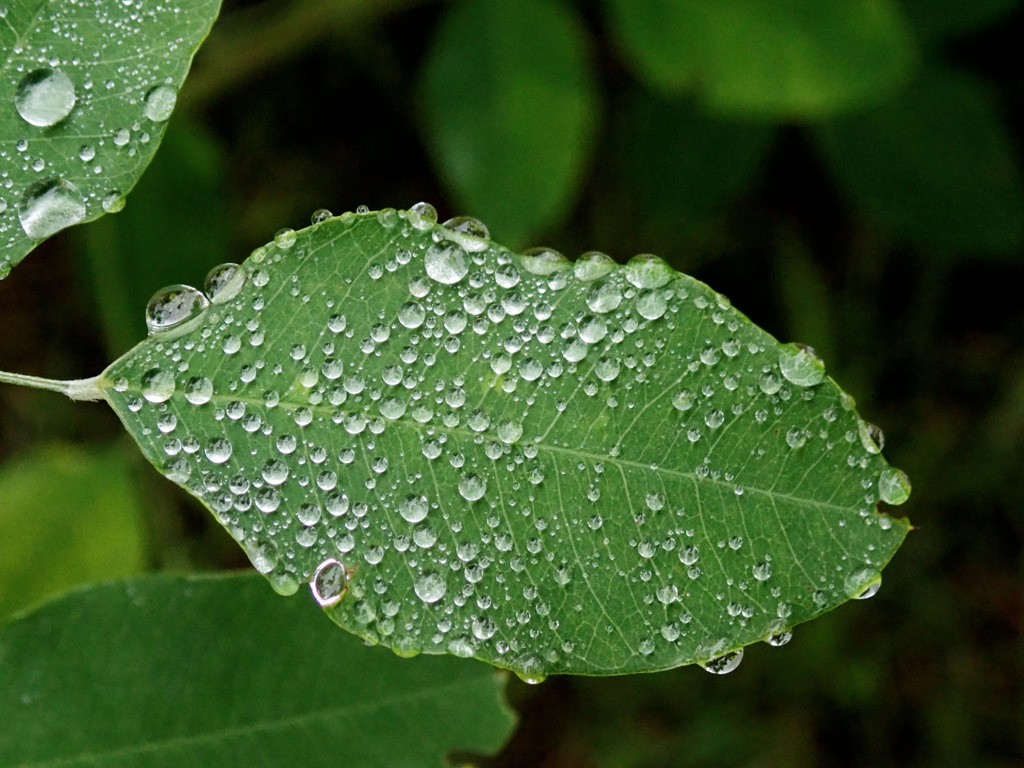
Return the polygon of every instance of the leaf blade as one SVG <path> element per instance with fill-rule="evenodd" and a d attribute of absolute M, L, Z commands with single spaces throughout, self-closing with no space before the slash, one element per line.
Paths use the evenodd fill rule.
<path fill-rule="evenodd" d="M 437 658 L 406 662 L 340 634 L 306 605 L 275 599 L 255 575 L 191 576 L 160 575 L 86 587 L 62 597 L 0 630 L 0 709 L 8 726 L 0 746 L 1 765 L 177 766 L 266 762 L 281 766 L 376 765 L 445 766 L 444 754 L 453 749 L 490 753 L 501 747 L 514 721 L 501 696 L 502 679 L 488 668 Z M 260 616 L 261 631 L 253 632 L 251 616 Z"/>
<path fill-rule="evenodd" d="M 342 627 L 399 651 L 473 655 L 528 676 L 557 672 L 609 674 L 659 669 L 708 660 L 831 609 L 874 579 L 907 533 L 907 525 L 875 511 L 880 495 L 892 502 L 901 484 L 869 438 L 870 430 L 814 358 L 793 345 L 780 345 L 704 284 L 643 257 L 622 268 L 597 258 L 570 264 L 512 254 L 500 246 L 446 230 L 412 213 L 385 211 L 330 219 L 258 251 L 245 266 L 247 283 L 233 300 L 210 307 L 191 330 L 153 336 L 104 373 L 106 396 L 152 463 L 205 501 L 280 592 L 291 593 L 332 558 L 345 564 L 348 592 L 327 610 Z M 183 392 L 200 376 L 207 380 L 198 407 Z M 165 435 L 156 422 L 170 414 L 182 430 Z"/>

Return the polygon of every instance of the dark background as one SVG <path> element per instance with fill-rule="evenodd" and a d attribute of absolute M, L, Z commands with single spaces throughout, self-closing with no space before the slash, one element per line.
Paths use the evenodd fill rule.
<path fill-rule="evenodd" d="M 549 244 L 571 257 L 598 248 L 620 259 L 651 251 L 730 297 L 734 305 L 778 338 L 812 344 L 867 418 L 885 428 L 887 457 L 911 476 L 915 493 L 901 511 L 917 526 L 888 568 L 879 595 L 798 627 L 789 646 L 750 648 L 739 670 L 719 678 L 692 667 L 651 675 L 607 679 L 553 678 L 533 689 L 516 682 L 509 690 L 523 723 L 494 766 L 1018 766 L 1024 764 L 1021 740 L 1022 510 L 1024 503 L 1024 192 L 1021 180 L 1024 72 L 1018 60 L 1024 13 L 1016 2 L 907 1 L 889 5 L 906 30 L 906 67 L 856 102 L 814 110 L 720 108 L 702 76 L 668 89 L 635 64 L 605 4 L 535 0 L 574 21 L 590 102 L 575 138 L 558 135 L 545 111 L 502 117 L 548 147 L 535 155 L 481 144 L 482 167 L 527 188 L 546 172 L 538 157 L 564 149 L 579 161 L 557 186 L 557 201 L 538 210 L 513 189 L 500 201 L 454 176 L 444 120 L 457 115 L 471 145 L 488 131 L 490 97 L 517 83 L 516 59 L 544 66 L 543 54 L 531 59 L 527 10 L 524 30 L 480 30 L 486 44 L 523 34 L 525 55 L 490 70 L 474 44 L 442 50 L 443 34 L 473 14 L 500 13 L 501 2 L 229 1 L 182 92 L 161 150 L 121 213 L 51 239 L 0 284 L 0 362 L 5 370 L 61 378 L 92 376 L 144 335 L 143 306 L 156 288 L 176 282 L 199 284 L 210 266 L 243 257 L 282 227 L 304 227 L 314 209 L 403 208 L 427 199 L 446 217 L 467 213 L 492 224 L 494 238 L 516 248 Z M 45 392 L 0 388 L 0 462 L 19 463 L 41 444 L 72 443 L 92 451 L 115 446 L 140 499 L 143 554 L 135 570 L 245 567 L 244 556 L 205 511 L 143 464 L 106 408 L 71 403 Z M 466 78 L 431 84 L 429 72 L 442 56 L 464 57 Z"/>

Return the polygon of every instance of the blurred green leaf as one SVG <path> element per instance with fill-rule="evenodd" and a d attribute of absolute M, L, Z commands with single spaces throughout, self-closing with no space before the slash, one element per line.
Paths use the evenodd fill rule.
<path fill-rule="evenodd" d="M 878 501 L 900 505 L 910 492 L 904 477 L 885 462 L 862 420 L 819 362 L 792 345 L 780 345 L 705 285 L 648 256 L 621 267 L 605 257 L 568 261 L 514 254 L 499 245 L 438 226 L 417 214 L 389 210 L 332 218 L 256 250 L 215 303 L 135 347 L 94 381 L 151 463 L 206 504 L 279 591 L 292 594 L 308 581 L 332 618 L 349 631 L 400 651 L 471 655 L 531 678 L 553 673 L 617 674 L 709 662 L 832 609 L 873 586 L 909 528 L 879 511 Z M 175 294 L 169 308 L 196 307 Z"/>
<path fill-rule="evenodd" d="M 920 38 L 926 41 L 938 41 L 966 36 L 994 23 L 1008 14 L 1019 5 L 1019 0 L 901 0 L 906 16 Z"/>
<path fill-rule="evenodd" d="M 122 212 L 80 230 L 85 272 L 89 275 L 110 352 L 117 354 L 131 347 L 146 326 L 140 304 L 160 288 L 172 283 L 201 284 L 210 268 L 227 260 L 230 229 L 225 188 L 225 161 L 219 146 L 208 132 L 191 120 L 176 120 L 166 134 L 162 147 Z"/>
<path fill-rule="evenodd" d="M 244 765 L 305 768 L 345 766 L 446 766 L 445 755 L 454 750 L 490 753 L 499 749 L 515 723 L 500 694 L 504 679 L 487 666 L 443 658 L 404 660 L 338 632 L 310 604 L 278 599 L 256 575 L 190 576 L 161 575 L 83 588 L 64 596 L 0 630 L 0 717 L 3 723 L 0 753 L 1 766 L 84 765 L 118 768 Z"/>
<path fill-rule="evenodd" d="M 494 235 L 519 245 L 531 235 L 563 218 L 577 191 L 597 120 L 595 90 L 587 60 L 586 40 L 578 20 L 561 2 L 550 0 L 467 0 L 453 5 L 442 23 L 424 68 L 419 88 L 427 137 L 433 149 L 438 169 L 467 213 L 485 220 Z"/>
<path fill-rule="evenodd" d="M 636 88 L 618 113 L 617 158 L 636 205 L 651 217 L 665 219 L 678 228 L 680 221 L 688 221 L 712 215 L 730 203 L 750 186 L 759 171 L 776 132 L 774 126 L 762 123 L 732 121 L 709 115 L 698 109 L 690 99 L 664 99 Z"/>
<path fill-rule="evenodd" d="M 696 0 L 604 0 L 611 28 L 629 63 L 650 86 L 675 94 L 685 89 L 697 92 L 714 111 L 770 119 L 815 119 L 884 98 L 906 79 L 915 59 L 914 42 L 897 8 L 886 0 L 850 0 L 826 3 L 819 0 L 742 0 L 726 3 L 709 3 Z"/>
<path fill-rule="evenodd" d="M 32 450 L 0 466 L 0 619 L 53 593 L 85 581 L 117 577 L 137 573 L 143 566 L 144 537 L 141 513 L 122 449 L 110 446 L 85 449 L 68 445 L 50 445 Z"/>
<path fill-rule="evenodd" d="M 6 186 L 0 198 L 0 280 L 39 242 L 68 226 L 97 218 L 120 207 L 156 151 L 195 50 L 207 34 L 219 10 L 219 0 L 181 0 L 172 5 L 152 0 L 100 0 L 86 4 L 40 0 L 9 0 L 0 19 L 0 48 L 5 54 L 0 75 L 0 150 Z"/>
<path fill-rule="evenodd" d="M 958 71 L 928 70 L 898 98 L 858 114 L 847 116 L 816 127 L 814 134 L 841 187 L 868 219 L 900 240 L 913 242 L 923 248 L 953 249 L 974 252 L 1007 252 L 1019 248 L 1024 237 L 1024 189 L 1016 150 L 985 83 Z"/>

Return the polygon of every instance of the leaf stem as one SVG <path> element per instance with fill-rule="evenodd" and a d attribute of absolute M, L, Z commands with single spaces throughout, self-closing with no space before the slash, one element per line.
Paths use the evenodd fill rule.
<path fill-rule="evenodd" d="M 80 401 L 97 401 L 105 398 L 104 392 L 99 385 L 100 377 L 76 380 L 57 380 L 8 372 L 0 371 L 0 383 L 7 383 L 61 393 L 73 400 Z"/>

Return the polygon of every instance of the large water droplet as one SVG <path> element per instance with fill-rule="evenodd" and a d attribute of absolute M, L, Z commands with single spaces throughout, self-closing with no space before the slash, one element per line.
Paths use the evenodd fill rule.
<path fill-rule="evenodd" d="M 586 302 L 591 311 L 601 314 L 607 313 L 617 308 L 621 301 L 622 295 L 620 288 L 614 282 L 606 282 L 594 286 L 588 293 L 586 297 Z"/>
<path fill-rule="evenodd" d="M 582 281 L 592 281 L 604 276 L 616 268 L 616 262 L 608 255 L 599 251 L 589 251 L 579 257 L 573 267 L 575 277 Z"/>
<path fill-rule="evenodd" d="M 442 284 L 455 284 L 462 280 L 468 272 L 468 263 L 466 250 L 454 243 L 439 243 L 431 246 L 427 251 L 424 258 L 425 269 L 429 277 Z"/>
<path fill-rule="evenodd" d="M 35 182 L 27 188 L 20 203 L 18 213 L 22 228 L 29 237 L 36 239 L 46 238 L 65 228 L 76 224 L 84 219 L 87 211 L 84 197 L 74 185 L 59 177 Z"/>
<path fill-rule="evenodd" d="M 563 254 L 556 250 L 544 247 L 539 247 L 526 250 L 522 255 L 522 265 L 529 273 L 540 276 L 545 276 L 565 269 L 569 266 L 569 262 Z"/>
<path fill-rule="evenodd" d="M 148 401 L 154 403 L 162 403 L 169 399 L 175 391 L 175 380 L 172 371 L 155 368 L 145 373 L 142 377 L 141 381 L 143 397 Z"/>
<path fill-rule="evenodd" d="M 310 583 L 311 591 L 318 604 L 324 608 L 335 604 L 340 601 L 346 589 L 347 574 L 342 563 L 332 558 L 328 558 L 319 565 Z"/>
<path fill-rule="evenodd" d="M 398 506 L 398 510 L 401 516 L 408 522 L 413 523 L 417 523 L 426 518 L 429 511 L 429 504 L 428 499 L 424 496 L 411 494 L 404 499 Z"/>
<path fill-rule="evenodd" d="M 417 596 L 423 601 L 430 604 L 435 603 L 443 598 L 447 590 L 447 585 L 442 576 L 433 572 L 428 572 L 416 579 L 414 583 L 414 590 Z"/>
<path fill-rule="evenodd" d="M 145 117 L 154 122 L 164 122 L 170 117 L 176 104 L 177 92 L 172 86 L 164 84 L 156 86 L 149 91 L 145 98 L 144 113 Z"/>
<path fill-rule="evenodd" d="M 156 292 L 150 300 L 146 310 L 146 323 L 150 334 L 163 332 L 179 326 L 200 315 L 209 305 L 209 301 L 205 295 L 197 289 L 190 286 L 180 284 L 168 286 Z"/>
<path fill-rule="evenodd" d="M 487 483 L 486 479 L 476 474 L 467 474 L 459 481 L 458 488 L 461 495 L 468 501 L 475 501 L 480 499 L 486 494 Z"/>
<path fill-rule="evenodd" d="M 34 126 L 47 127 L 54 125 L 68 116 L 76 103 L 75 87 L 69 77 L 61 71 L 48 68 L 41 68 L 26 74 L 19 83 L 15 95 L 15 107 L 24 120 Z"/>
<path fill-rule="evenodd" d="M 213 385 L 209 378 L 203 377 L 194 377 L 188 381 L 185 387 L 184 392 L 185 399 L 193 405 L 201 405 L 209 402 L 213 394 Z"/>
<path fill-rule="evenodd" d="M 636 287 L 640 289 L 652 289 L 659 288 L 665 285 L 673 275 L 671 268 L 660 258 L 651 254 L 638 254 L 630 259 L 625 266 L 625 275 L 627 280 Z"/>
<path fill-rule="evenodd" d="M 446 229 L 456 233 L 484 240 L 489 239 L 490 236 L 488 228 L 480 220 L 467 216 L 459 216 L 447 220 L 441 225 Z"/>
<path fill-rule="evenodd" d="M 911 484 L 907 475 L 901 470 L 892 467 L 888 467 L 880 473 L 878 484 L 879 497 L 884 502 L 891 505 L 900 505 L 907 501 L 911 492 Z"/>

